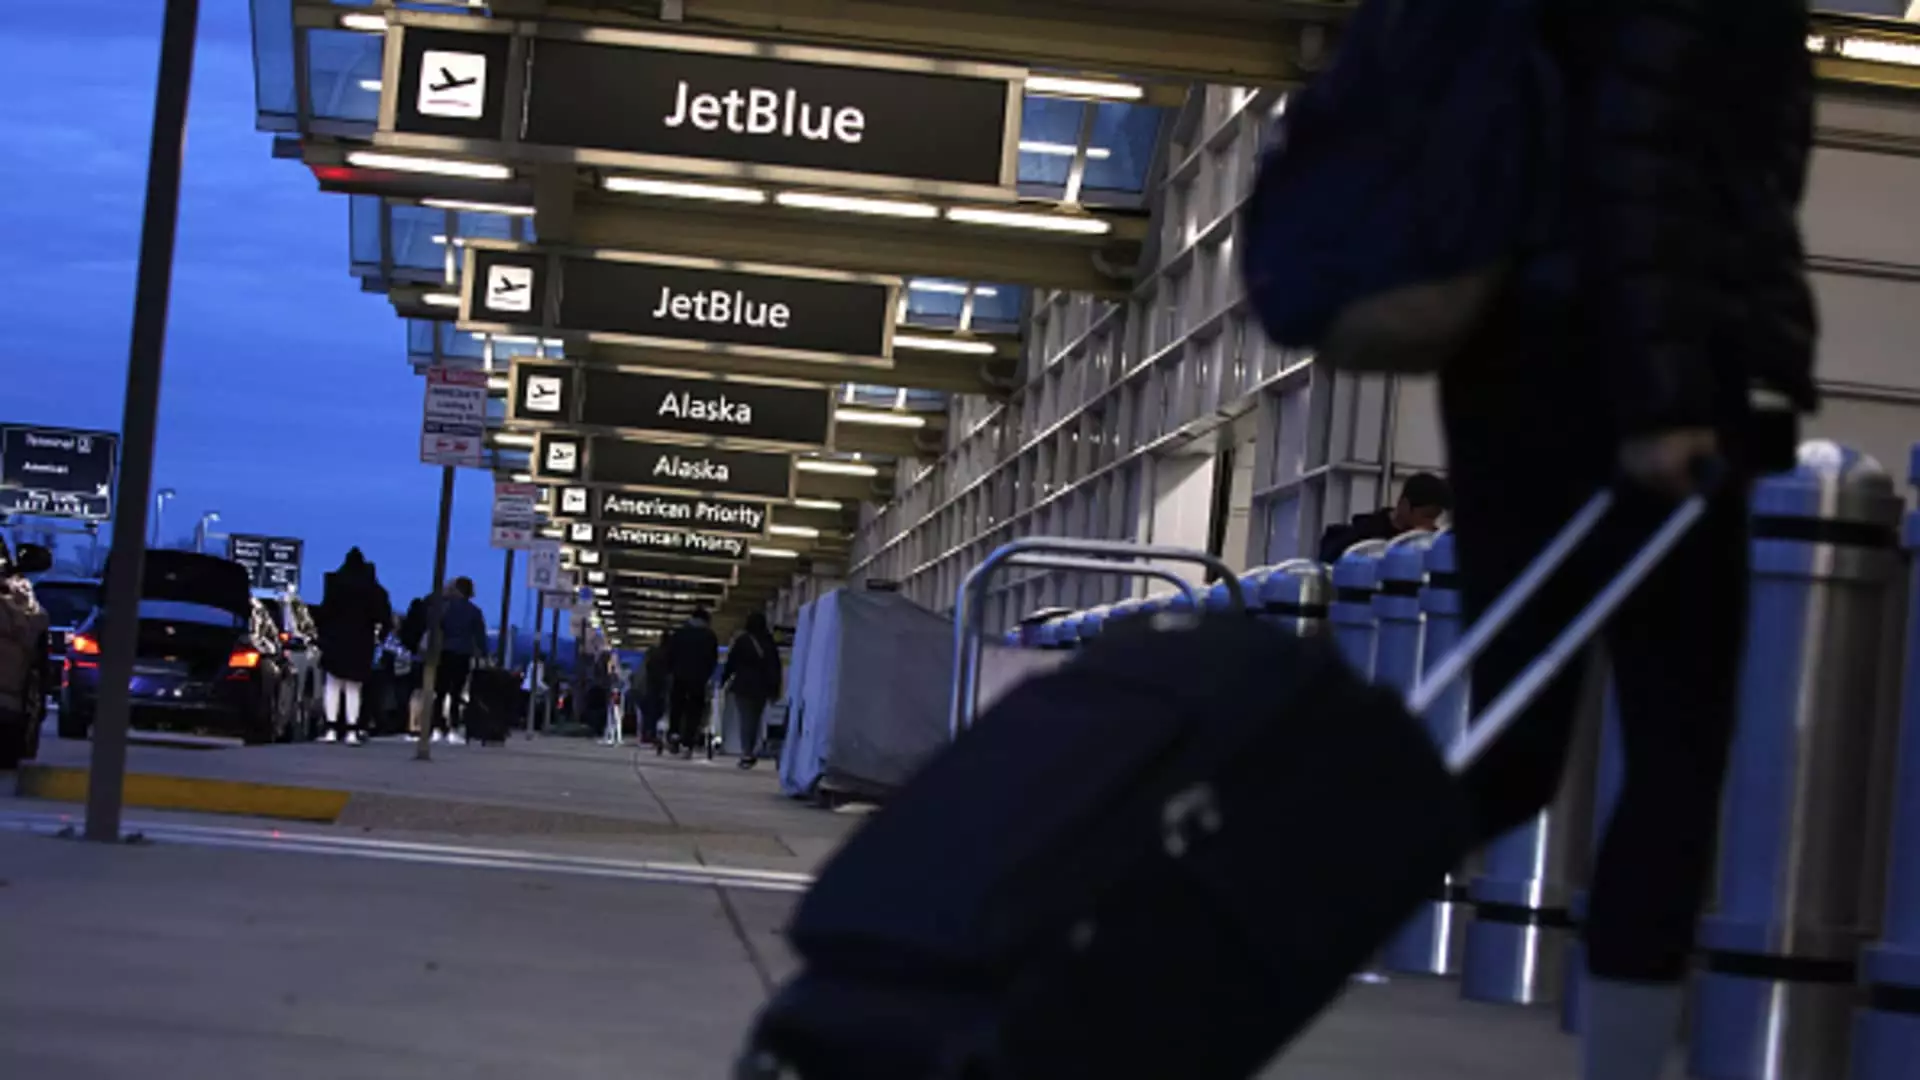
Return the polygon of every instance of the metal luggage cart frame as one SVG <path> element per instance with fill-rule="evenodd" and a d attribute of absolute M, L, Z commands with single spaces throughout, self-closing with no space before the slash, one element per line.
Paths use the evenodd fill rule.
<path fill-rule="evenodd" d="M 1198 610 L 1204 603 L 1203 589 L 1163 566 L 1143 565 L 1141 559 L 1198 565 L 1218 574 L 1226 584 L 1233 610 L 1247 611 L 1246 598 L 1237 572 L 1216 556 L 1195 549 L 1065 537 L 1030 537 L 1008 543 L 994 550 L 964 578 L 957 590 L 953 616 L 955 646 L 954 679 L 949 732 L 955 738 L 976 719 L 984 635 L 981 627 L 988 584 L 1000 569 L 1011 567 L 1077 571 L 1104 575 L 1154 578 L 1175 585 Z"/>

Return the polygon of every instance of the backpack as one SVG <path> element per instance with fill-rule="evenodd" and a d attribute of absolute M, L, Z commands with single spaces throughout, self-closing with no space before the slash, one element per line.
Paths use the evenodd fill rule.
<path fill-rule="evenodd" d="M 1547 46 L 1537 0 L 1365 0 L 1351 21 L 1332 66 L 1288 101 L 1256 178 L 1243 218 L 1242 273 L 1252 307 L 1275 343 L 1316 350 L 1317 358 L 1337 369 L 1407 373 L 1435 372 L 1466 344 L 1502 291 L 1520 257 L 1551 244 L 1559 222 L 1564 98 L 1563 72 Z"/>

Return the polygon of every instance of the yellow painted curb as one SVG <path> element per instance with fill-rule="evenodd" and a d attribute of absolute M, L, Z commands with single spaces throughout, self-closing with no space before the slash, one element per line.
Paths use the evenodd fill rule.
<path fill-rule="evenodd" d="M 328 823 L 335 822 L 348 803 L 351 794 L 344 791 L 137 773 L 128 773 L 124 779 L 123 800 L 130 807 Z M 87 800 L 88 770 L 79 768 L 31 765 L 20 768 L 17 791 L 20 796 L 81 804 Z"/>

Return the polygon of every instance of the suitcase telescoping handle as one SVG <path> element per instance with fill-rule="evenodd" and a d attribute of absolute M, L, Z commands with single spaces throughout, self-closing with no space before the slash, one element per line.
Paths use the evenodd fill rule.
<path fill-rule="evenodd" d="M 1647 541 L 1527 668 L 1480 714 L 1470 719 L 1467 731 L 1446 750 L 1446 766 L 1456 774 L 1464 772 L 1492 746 L 1557 675 L 1585 648 L 1625 600 L 1641 585 L 1705 513 L 1710 494 L 1722 478 L 1724 466 L 1710 459 L 1696 466 L 1698 492 L 1678 505 Z M 1617 501 L 1614 489 L 1603 489 L 1587 502 L 1464 634 L 1458 644 L 1408 693 L 1407 708 L 1416 716 L 1424 714 L 1448 688 L 1460 679 L 1495 637 L 1593 532 Z"/>
<path fill-rule="evenodd" d="M 1239 611 L 1247 607 L 1237 574 L 1216 556 L 1193 549 L 1063 537 L 1032 537 L 1014 541 L 995 549 L 965 577 L 958 588 L 954 610 L 955 657 L 949 733 L 955 738 L 976 719 L 983 640 L 982 627 L 987 584 L 999 569 L 1012 566 L 1070 570 L 1120 576 L 1150 577 L 1173 584 L 1198 608 L 1201 596 L 1192 583 L 1168 569 L 1138 560 L 1154 560 L 1201 565 L 1219 575 L 1226 584 L 1232 606 Z"/>

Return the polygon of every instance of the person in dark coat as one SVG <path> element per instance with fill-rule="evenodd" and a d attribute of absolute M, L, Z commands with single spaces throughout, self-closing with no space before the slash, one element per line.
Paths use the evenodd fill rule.
<path fill-rule="evenodd" d="M 782 669 L 778 648 L 764 613 L 755 610 L 747 617 L 744 630 L 732 640 L 721 676 L 722 687 L 730 694 L 741 719 L 741 748 L 740 769 L 751 769 L 756 765 L 761 739 L 763 717 L 768 703 L 778 697 L 782 683 Z"/>
<path fill-rule="evenodd" d="M 1597 532 L 1476 661 L 1470 691 L 1481 708 L 1501 693 L 1690 492 L 1707 494 L 1707 512 L 1611 621 L 1605 635 L 1625 749 L 1625 781 L 1595 861 L 1586 920 L 1585 1080 L 1655 1080 L 1674 1046 L 1700 909 L 1709 884 L 1723 782 L 1735 721 L 1748 601 L 1748 491 L 1752 475 L 1792 466 L 1798 416 L 1818 404 L 1812 373 L 1816 322 L 1798 222 L 1812 131 L 1812 75 L 1804 0 L 1571 0 L 1543 6 L 1569 89 L 1562 242 L 1525 258 L 1474 340 L 1440 374 L 1440 408 L 1456 505 L 1452 518 L 1466 618 L 1485 610 L 1599 488 L 1626 480 Z M 1557 793 L 1574 730 L 1586 663 L 1573 663 L 1463 778 L 1479 837 L 1487 842 L 1536 817 Z"/>
<path fill-rule="evenodd" d="M 664 640 L 647 650 L 644 656 L 636 694 L 639 702 L 641 730 L 638 735 L 644 742 L 661 742 L 664 737 L 660 730 L 661 723 L 668 713 L 668 697 L 670 678 L 667 649 Z"/>
<path fill-rule="evenodd" d="M 391 601 L 372 566 L 357 547 L 349 550 L 340 568 L 325 575 L 323 599 L 316 616 L 324 677 L 324 705 L 327 725 L 321 741 L 359 745 L 362 741 L 362 689 L 372 676 L 375 650 L 391 619 Z"/>
<path fill-rule="evenodd" d="M 1390 540 L 1409 532 L 1436 530 L 1445 514 L 1452 510 L 1452 491 L 1445 479 L 1430 473 L 1417 473 L 1407 478 L 1394 507 L 1356 516 L 1347 525 L 1332 525 L 1325 530 L 1320 544 L 1319 559 L 1325 563 L 1334 563 L 1351 547 L 1361 542 L 1375 539 Z"/>
<path fill-rule="evenodd" d="M 442 598 L 441 624 L 442 638 L 431 709 L 433 720 L 433 739 L 457 743 L 464 742 L 463 722 L 466 688 L 476 658 L 484 653 L 488 644 L 485 616 L 473 601 L 475 586 L 469 577 L 458 577 L 449 585 Z"/>
<path fill-rule="evenodd" d="M 691 757 L 704 725 L 707 702 L 707 690 L 718 664 L 718 640 L 710 624 L 710 614 L 704 607 L 696 608 L 687 622 L 674 630 L 663 645 L 669 680 L 669 749 L 685 757 Z"/>

